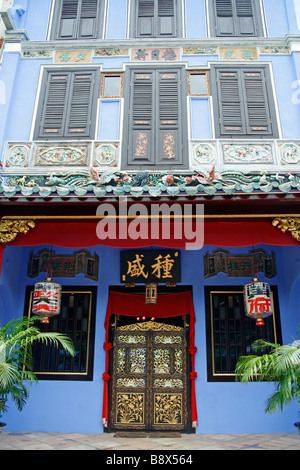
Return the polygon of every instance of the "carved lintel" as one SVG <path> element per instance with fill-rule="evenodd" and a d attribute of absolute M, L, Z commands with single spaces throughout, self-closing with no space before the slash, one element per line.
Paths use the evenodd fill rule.
<path fill-rule="evenodd" d="M 295 239 L 300 242 L 300 218 L 290 217 L 286 216 L 288 217 L 282 217 L 273 219 L 272 224 L 275 228 L 276 227 L 282 231 L 283 233 L 290 232 L 291 236 Z"/>
<path fill-rule="evenodd" d="M 14 240 L 20 233 L 27 234 L 31 229 L 35 228 L 35 223 L 33 220 L 27 219 L 13 220 L 15 219 L 0 219 L 0 243 L 8 243 Z"/>

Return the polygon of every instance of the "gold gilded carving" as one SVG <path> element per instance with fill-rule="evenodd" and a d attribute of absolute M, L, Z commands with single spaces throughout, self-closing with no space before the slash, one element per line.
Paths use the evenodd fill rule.
<path fill-rule="evenodd" d="M 163 424 L 170 424 L 175 425 L 182 424 L 182 394 L 170 394 L 160 393 L 154 395 L 154 421 L 156 425 Z"/>
<path fill-rule="evenodd" d="M 0 220 L 0 243 L 8 243 L 16 239 L 17 235 L 21 233 L 26 234 L 35 227 L 35 222 L 32 220 L 19 220 L 5 219 Z"/>
<path fill-rule="evenodd" d="M 138 323 L 129 325 L 122 326 L 117 329 L 120 331 L 185 331 L 181 328 L 176 326 L 159 323 L 151 321 L 147 321 L 149 322 Z"/>
<path fill-rule="evenodd" d="M 300 218 L 289 217 L 285 217 L 283 218 L 275 218 L 272 222 L 272 226 L 276 227 L 282 231 L 283 233 L 290 232 L 291 236 L 298 241 L 300 241 Z"/>
<path fill-rule="evenodd" d="M 140 425 L 144 423 L 144 393 L 117 393 L 117 404 L 116 423 L 121 424 L 133 424 Z"/>

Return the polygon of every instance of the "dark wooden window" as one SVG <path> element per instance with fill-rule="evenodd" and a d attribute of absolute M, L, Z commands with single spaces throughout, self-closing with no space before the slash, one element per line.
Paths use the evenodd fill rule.
<path fill-rule="evenodd" d="M 93 138 L 93 134 L 95 125 L 96 99 L 95 93 L 99 93 L 100 86 L 99 77 L 100 73 L 98 69 L 78 69 L 74 70 L 65 69 L 45 70 L 42 85 L 42 94 L 39 105 L 35 133 L 35 139 L 59 139 L 63 137 L 74 138 Z"/>
<path fill-rule="evenodd" d="M 34 371 L 39 379 L 52 380 L 93 380 L 94 346 L 97 287 L 71 287 L 63 287 L 60 316 L 51 317 L 49 325 L 39 325 L 40 330 L 49 332 L 53 331 L 62 333 L 70 336 L 75 346 L 76 354 L 74 358 L 61 349 L 48 346 L 42 343 L 36 343 L 33 350 L 34 364 Z M 34 287 L 29 285 L 27 288 L 25 306 L 25 316 L 31 316 L 32 299 Z"/>
<path fill-rule="evenodd" d="M 235 381 L 235 367 L 240 356 L 252 354 L 251 345 L 255 340 L 263 338 L 272 342 L 281 342 L 281 333 L 278 302 L 277 289 L 272 287 L 272 292 L 274 308 L 274 316 L 266 318 L 264 327 L 257 327 L 255 320 L 246 317 L 244 310 L 243 289 L 240 287 L 233 288 L 225 287 L 205 287 L 206 307 L 207 354 L 208 374 L 208 381 Z"/>
<path fill-rule="evenodd" d="M 274 100 L 272 93 L 272 89 L 270 73 L 268 66 L 227 67 L 223 66 L 213 66 L 211 70 L 211 88 L 214 106 L 215 126 L 216 137 L 238 137 L 242 136 L 257 137 L 263 136 L 270 137 L 278 137 L 278 132 Z"/>
<path fill-rule="evenodd" d="M 131 31 L 131 36 L 136 37 L 178 37 L 182 34 L 181 29 L 181 2 L 177 0 L 132 0 Z"/>
<path fill-rule="evenodd" d="M 211 36 L 223 37 L 255 37 L 263 35 L 263 28 L 259 0 L 209 0 L 210 22 Z"/>
<path fill-rule="evenodd" d="M 103 18 L 104 4 L 104 0 L 58 0 L 55 2 L 54 17 L 51 35 L 51 39 L 71 40 L 78 39 L 93 39 L 102 37 Z"/>
<path fill-rule="evenodd" d="M 127 155 L 125 166 L 129 168 L 139 168 L 155 166 L 159 168 L 182 168 L 187 166 L 186 131 L 186 92 L 183 88 L 186 81 L 182 79 L 185 72 L 184 67 L 174 67 L 170 66 L 166 68 L 133 68 L 128 70 L 127 88 L 124 96 L 128 97 L 126 114 L 128 118 L 125 123 L 124 141 L 124 151 Z"/>

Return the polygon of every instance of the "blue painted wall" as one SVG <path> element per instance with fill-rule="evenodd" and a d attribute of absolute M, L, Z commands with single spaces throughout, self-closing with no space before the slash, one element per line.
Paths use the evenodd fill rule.
<path fill-rule="evenodd" d="M 296 406 L 291 405 L 284 413 L 267 416 L 264 412 L 265 399 L 273 392 L 273 384 L 265 383 L 256 383 L 246 386 L 239 383 L 207 383 L 204 285 L 244 285 L 250 278 L 229 278 L 222 273 L 205 281 L 203 271 L 203 256 L 207 251 L 212 252 L 216 247 L 205 246 L 201 251 L 182 251 L 182 285 L 193 285 L 193 292 L 196 317 L 195 343 L 198 349 L 195 368 L 198 374 L 196 381 L 196 393 L 199 423 L 196 433 L 261 433 L 294 432 L 293 422 L 298 419 Z M 80 274 L 73 278 L 55 279 L 64 285 L 98 285 L 95 343 L 94 377 L 92 382 L 64 381 L 42 381 L 32 386 L 28 403 L 20 414 L 12 404 L 4 420 L 8 423 L 7 431 L 16 431 L 102 432 L 101 418 L 102 414 L 103 383 L 102 376 L 104 369 L 105 355 L 102 347 L 105 339 L 104 323 L 109 285 L 119 285 L 120 271 L 119 267 L 120 249 L 97 246 L 88 249 L 92 252 L 96 251 L 100 258 L 99 282 L 91 281 Z M 278 286 L 283 340 L 286 344 L 290 342 L 296 337 L 297 325 L 300 321 L 299 306 L 296 295 L 300 286 L 300 247 L 276 247 L 262 246 L 269 254 L 272 249 L 276 254 L 278 276 L 269 281 L 262 274 L 259 278 Z M 42 247 L 8 247 L 4 250 L 2 275 L 0 286 L 1 299 L 0 306 L 0 321 L 2 325 L 12 317 L 17 317 L 23 315 L 25 287 L 45 278 L 43 274 L 33 280 L 26 277 L 28 257 L 31 250 L 39 251 Z M 252 247 L 229 249 L 232 254 L 247 254 Z M 73 253 L 70 249 L 54 247 L 56 253 Z"/>

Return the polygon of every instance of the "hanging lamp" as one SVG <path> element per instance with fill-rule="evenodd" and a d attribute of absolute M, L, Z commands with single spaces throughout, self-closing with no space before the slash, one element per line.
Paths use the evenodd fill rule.
<path fill-rule="evenodd" d="M 148 304 L 157 304 L 157 283 L 148 283 L 146 284 L 145 303 Z"/>
<path fill-rule="evenodd" d="M 49 318 L 60 314 L 61 302 L 61 292 L 62 288 L 61 285 L 53 281 L 51 276 L 48 276 L 49 267 L 48 265 L 46 281 L 37 282 L 34 287 L 33 299 L 32 304 L 32 311 L 34 314 L 42 317 L 41 323 L 45 324 L 49 324 Z M 49 263 L 52 273 L 52 248 L 51 251 L 51 255 Z"/>
<path fill-rule="evenodd" d="M 256 326 L 264 326 L 264 318 L 271 316 L 273 313 L 273 309 L 271 291 L 269 284 L 265 282 L 259 281 L 258 278 L 253 278 L 252 282 L 249 283 L 244 286 L 244 302 L 245 312 L 246 316 L 256 320 Z"/>

